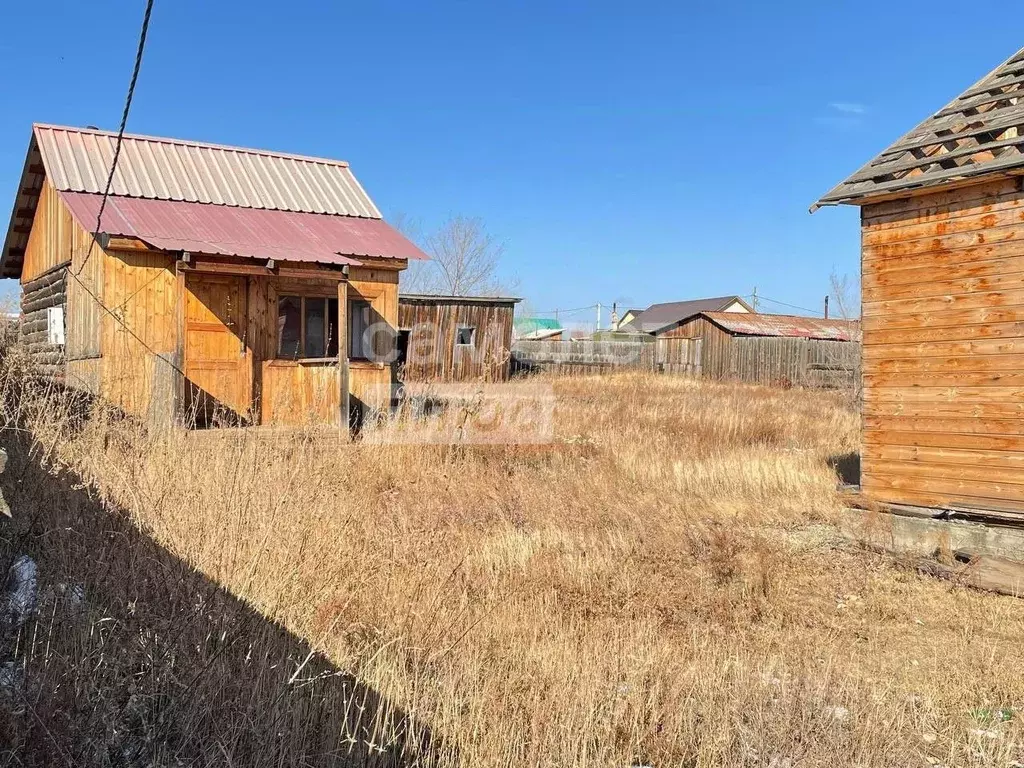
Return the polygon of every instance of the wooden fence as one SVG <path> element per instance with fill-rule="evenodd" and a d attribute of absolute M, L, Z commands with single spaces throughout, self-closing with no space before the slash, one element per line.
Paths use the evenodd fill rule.
<path fill-rule="evenodd" d="M 579 375 L 620 370 L 642 370 L 699 375 L 720 380 L 735 380 L 774 385 L 820 387 L 846 387 L 855 385 L 860 369 L 860 343 L 771 337 L 728 337 L 726 342 L 704 346 L 702 339 L 661 339 L 645 342 L 621 341 L 515 341 L 512 348 L 512 373 L 547 372 L 562 375 Z"/>
<path fill-rule="evenodd" d="M 764 384 L 834 388 L 854 386 L 859 375 L 861 349 L 859 343 L 838 341 L 772 337 L 733 337 L 725 345 L 717 345 L 712 355 L 705 354 L 703 362 L 704 374 L 711 378 L 742 381 Z"/>
<path fill-rule="evenodd" d="M 582 375 L 619 370 L 642 370 L 686 374 L 700 374 L 702 339 L 659 339 L 648 341 L 515 341 L 510 352 L 512 373 L 548 372 L 560 375 Z"/>

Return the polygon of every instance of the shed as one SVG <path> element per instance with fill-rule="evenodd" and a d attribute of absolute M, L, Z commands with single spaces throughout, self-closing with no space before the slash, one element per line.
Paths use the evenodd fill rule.
<path fill-rule="evenodd" d="M 349 405 L 383 407 L 390 399 L 398 309 L 398 276 L 409 260 L 426 257 L 384 220 L 345 162 L 181 140 L 125 134 L 108 197 L 103 196 L 118 137 L 105 131 L 38 124 L 33 126 L 9 228 L 0 257 L 0 275 L 20 279 L 23 291 L 21 332 L 39 372 L 104 399 L 131 414 L 158 422 L 243 423 L 348 422 Z"/>
<path fill-rule="evenodd" d="M 859 336 L 859 324 L 855 321 L 824 319 L 790 315 L 726 312 L 699 312 L 658 337 L 666 339 L 678 338 L 701 339 L 701 367 L 703 375 L 721 379 L 733 378 L 764 383 L 824 383 L 821 376 L 811 372 L 837 369 L 849 372 L 850 367 L 846 361 L 856 352 L 854 343 Z"/>
<path fill-rule="evenodd" d="M 458 296 L 415 294 L 399 294 L 398 362 L 404 367 L 404 375 L 407 380 L 461 381 L 478 379 L 505 380 L 509 378 L 514 309 L 520 299 L 510 297 Z"/>
<path fill-rule="evenodd" d="M 817 201 L 814 206 L 848 204 L 860 206 L 863 342 L 862 491 L 871 500 L 943 509 L 976 509 L 1005 512 L 1017 519 L 1024 517 L 1024 236 L 1024 53 L 1022 49 Z"/>
<path fill-rule="evenodd" d="M 668 334 L 686 320 L 702 312 L 729 312 L 744 313 L 754 311 L 739 295 L 718 297 L 654 304 L 633 317 L 630 321 L 620 324 L 617 330 L 625 332 L 641 332 L 661 336 Z"/>

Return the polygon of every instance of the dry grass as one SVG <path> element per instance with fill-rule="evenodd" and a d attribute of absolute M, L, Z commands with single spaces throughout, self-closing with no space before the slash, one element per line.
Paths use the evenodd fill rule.
<path fill-rule="evenodd" d="M 251 430 L 154 436 L 95 415 L 75 431 L 51 404 L 41 409 L 20 405 L 33 434 L 36 460 L 72 471 L 165 548 L 300 637 L 434 735 L 430 748 L 403 734 L 405 761 L 468 766 L 599 766 L 1010 765 L 1024 757 L 1021 717 L 989 723 L 986 712 L 1024 708 L 1024 603 L 938 582 L 836 543 L 828 522 L 839 506 L 830 459 L 856 450 L 858 420 L 838 396 L 638 375 L 556 381 L 556 441 L 550 448 L 343 444 L 330 433 Z M 232 747 L 209 744 L 202 760 L 215 764 L 265 764 L 256 759 L 224 761 Z M 389 741 L 382 724 L 354 733 L 346 744 Z"/>

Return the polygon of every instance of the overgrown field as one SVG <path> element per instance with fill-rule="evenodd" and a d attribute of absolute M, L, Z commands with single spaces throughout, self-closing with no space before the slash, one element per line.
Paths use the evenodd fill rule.
<path fill-rule="evenodd" d="M 69 513 L 44 482 L 3 481 L 14 498 L 15 520 L 0 524 L 5 565 L 20 549 L 39 557 L 43 583 L 84 582 L 85 617 L 64 624 L 55 598 L 20 632 L 30 707 L 4 721 L 19 734 L 19 750 L 75 750 L 70 734 L 96 700 L 111 699 L 110 714 L 148 764 L 172 765 L 177 760 L 221 765 L 426 764 L 473 766 L 614 766 L 1013 765 L 1024 757 L 1024 602 L 938 581 L 840 540 L 830 522 L 839 507 L 834 461 L 857 450 L 858 417 L 839 394 L 715 384 L 650 374 L 556 380 L 555 442 L 549 447 L 342 444 L 333 433 L 249 430 L 152 436 L 98 414 L 76 427 L 52 402 L 19 404 L 32 439 L 8 433 L 25 477 L 40 462 L 71 493 L 79 478 L 112 518 L 83 532 L 83 500 Z M 240 638 L 235 666 L 224 667 L 209 644 L 225 644 L 208 598 L 168 595 L 160 579 L 182 573 L 125 549 L 115 575 L 126 594 L 109 589 L 108 540 L 128 536 L 117 517 L 126 515 L 164 549 L 307 642 L 331 661 L 300 668 L 302 654 L 267 662 L 275 630 L 245 624 L 264 646 Z M 318 708 L 342 708 L 345 698 L 323 699 L 323 681 L 344 673 L 360 717 L 311 729 Z M 135 625 L 170 599 L 178 612 L 155 630 Z M 115 742 L 88 758 L 115 764 Z M 82 673 L 82 659 L 105 681 L 101 686 Z M 282 712 L 269 726 L 259 718 L 269 706 Z M 141 714 L 125 720 L 124 711 L 141 698 Z M 84 569 L 72 561 L 84 555 L 96 562 Z"/>

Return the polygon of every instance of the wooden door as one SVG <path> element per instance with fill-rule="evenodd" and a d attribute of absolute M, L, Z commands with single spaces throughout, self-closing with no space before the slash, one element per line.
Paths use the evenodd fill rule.
<path fill-rule="evenodd" d="M 185 373 L 190 386 L 189 414 L 197 426 L 242 423 L 251 421 L 253 363 L 248 343 L 246 278 L 240 276 L 188 275 L 186 281 L 185 334 Z"/>

